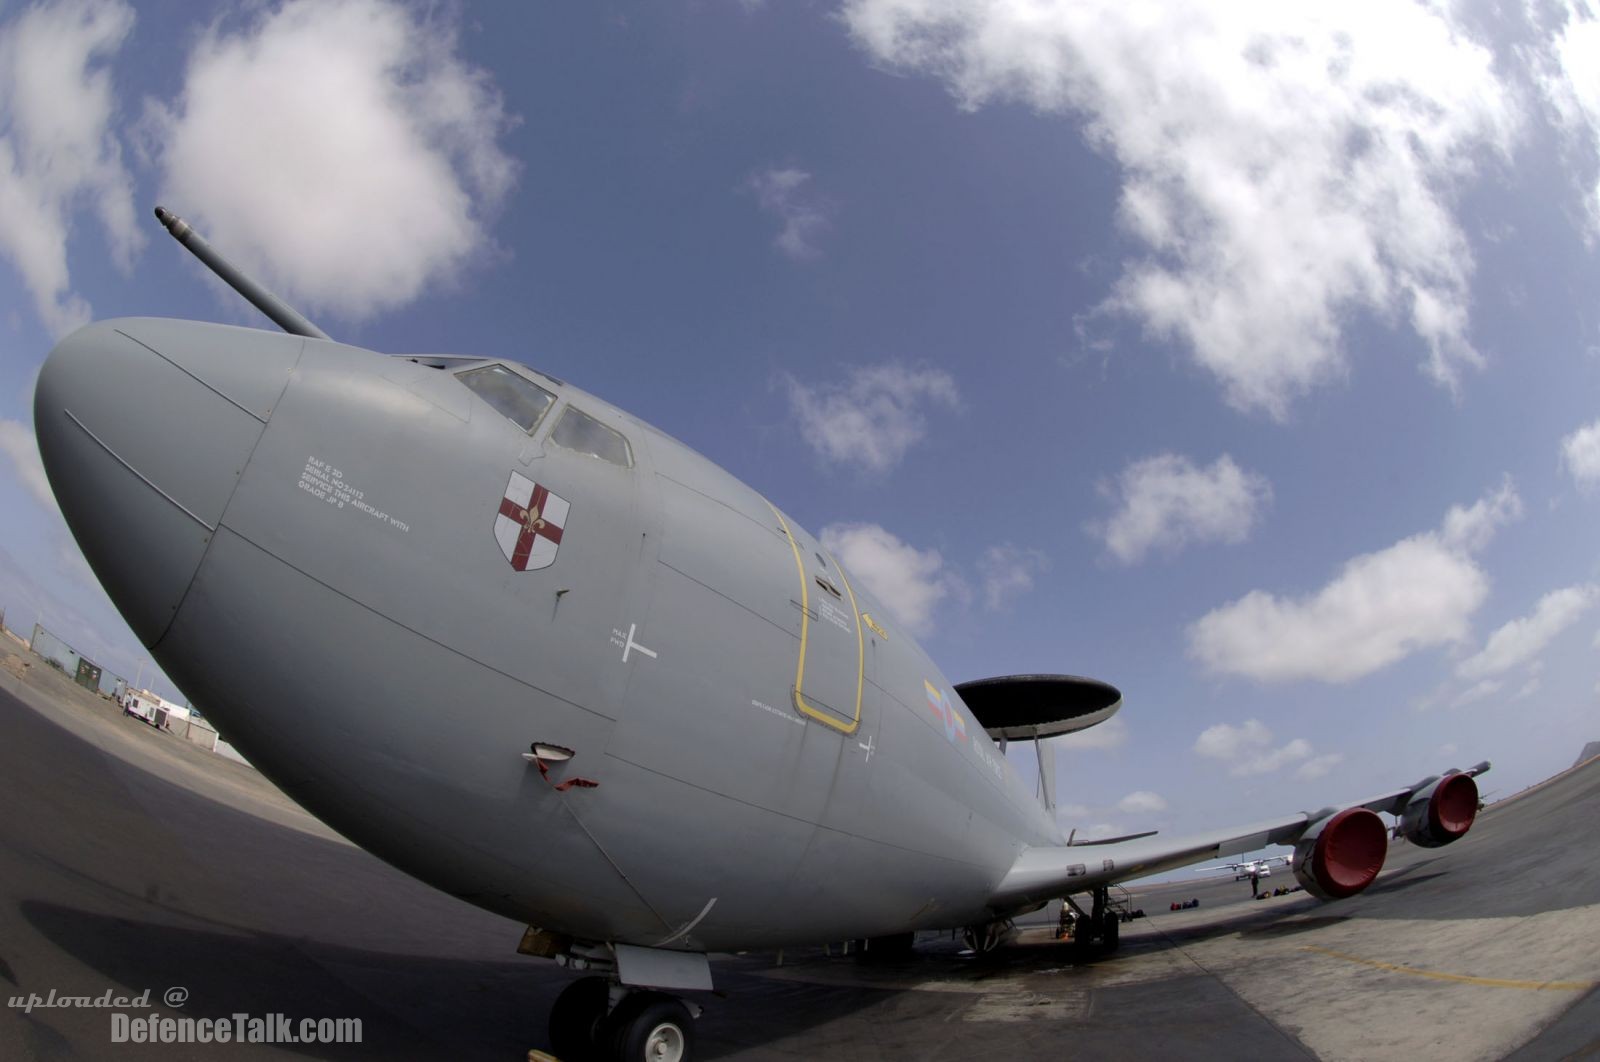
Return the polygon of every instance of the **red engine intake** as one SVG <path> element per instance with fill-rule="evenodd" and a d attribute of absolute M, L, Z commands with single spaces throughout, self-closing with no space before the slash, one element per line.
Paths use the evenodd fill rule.
<path fill-rule="evenodd" d="M 1387 850 L 1387 829 L 1377 813 L 1356 806 L 1336 813 L 1300 839 L 1295 848 L 1294 872 L 1301 885 L 1311 894 L 1325 900 L 1340 899 L 1355 895 L 1369 886 L 1381 870 Z"/>
<path fill-rule="evenodd" d="M 1400 830 L 1407 840 L 1422 847 L 1437 847 L 1454 842 L 1467 833 L 1475 820 L 1479 802 L 1479 793 L 1474 777 L 1465 773 L 1453 773 L 1442 778 L 1429 789 L 1422 792 L 1407 806 L 1401 817 Z"/>

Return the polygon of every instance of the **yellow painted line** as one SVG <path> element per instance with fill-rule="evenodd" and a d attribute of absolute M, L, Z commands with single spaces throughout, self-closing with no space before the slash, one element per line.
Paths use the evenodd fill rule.
<path fill-rule="evenodd" d="M 1314 952 L 1347 961 L 1387 971 L 1432 979 L 1491 987 L 1510 988 L 1537 991 L 1585 991 L 1595 988 L 1600 982 L 1586 981 L 1538 981 L 1486 978 L 1419 969 L 1359 957 L 1316 946 L 1303 946 L 1302 950 Z"/>
<path fill-rule="evenodd" d="M 790 543 L 796 563 L 801 592 L 801 629 L 796 681 L 794 690 L 796 706 L 803 714 L 847 735 L 855 733 L 860 727 L 862 683 L 864 676 L 864 648 L 858 618 L 857 623 L 858 653 L 858 685 L 854 719 L 847 724 L 830 713 L 817 709 L 806 702 L 803 695 L 803 682 L 808 645 L 809 611 L 809 594 L 806 570 L 796 538 L 782 514 L 771 502 L 766 501 Z M 854 612 L 854 596 L 851 590 L 852 603 Z M 850 585 L 845 579 L 847 591 Z"/>

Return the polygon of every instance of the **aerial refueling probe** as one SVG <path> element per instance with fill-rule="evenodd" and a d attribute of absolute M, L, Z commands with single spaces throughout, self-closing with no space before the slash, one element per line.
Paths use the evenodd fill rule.
<path fill-rule="evenodd" d="M 270 291 L 238 270 L 215 250 L 185 221 L 158 205 L 154 211 L 156 217 L 175 239 L 222 279 L 288 333 L 325 340 L 332 338 Z"/>

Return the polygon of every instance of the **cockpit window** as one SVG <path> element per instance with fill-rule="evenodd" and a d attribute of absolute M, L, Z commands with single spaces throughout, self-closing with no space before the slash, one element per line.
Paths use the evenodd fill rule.
<path fill-rule="evenodd" d="M 554 395 L 502 365 L 491 365 L 458 373 L 458 379 L 497 410 L 526 431 L 532 433 L 555 400 Z"/>
<path fill-rule="evenodd" d="M 561 446 L 626 468 L 632 466 L 631 450 L 627 441 L 621 434 L 570 404 L 565 410 L 550 436 L 551 441 Z"/>

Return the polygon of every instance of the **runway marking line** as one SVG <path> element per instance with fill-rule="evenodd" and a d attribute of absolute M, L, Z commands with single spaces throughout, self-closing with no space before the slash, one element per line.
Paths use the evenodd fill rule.
<path fill-rule="evenodd" d="M 1537 981 L 1487 978 L 1418 969 L 1359 957 L 1316 946 L 1303 946 L 1301 950 L 1308 951 L 1383 970 L 1433 979 L 1492 987 L 1511 988 L 1538 991 L 1586 991 L 1596 987 L 1600 982 L 1586 981 Z"/>

